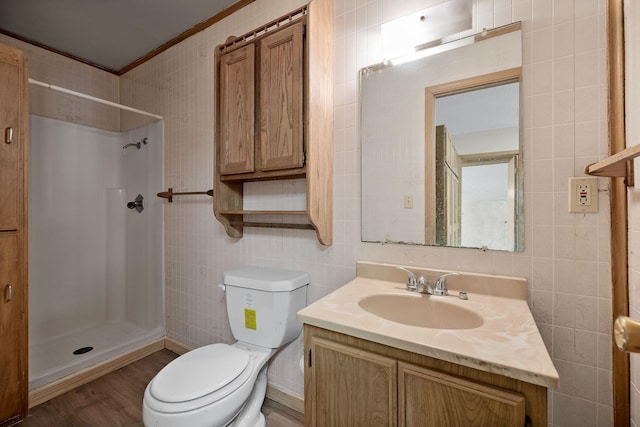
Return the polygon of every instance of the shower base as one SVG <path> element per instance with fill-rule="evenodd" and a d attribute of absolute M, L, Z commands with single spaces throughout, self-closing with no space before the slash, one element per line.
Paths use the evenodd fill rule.
<path fill-rule="evenodd" d="M 29 348 L 29 389 L 33 390 L 98 363 L 105 361 L 158 339 L 164 336 L 164 329 L 160 327 L 152 330 L 141 328 L 129 322 L 111 322 L 94 325 L 88 328 L 42 342 L 31 344 Z M 94 347 L 89 351 L 79 354 L 73 352 L 86 347 Z"/>

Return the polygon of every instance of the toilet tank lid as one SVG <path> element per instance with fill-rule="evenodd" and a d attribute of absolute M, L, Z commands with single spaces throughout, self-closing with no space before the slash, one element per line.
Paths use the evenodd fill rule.
<path fill-rule="evenodd" d="M 256 267 L 251 266 L 223 272 L 223 283 L 228 286 L 233 286 L 273 292 L 280 292 L 291 291 L 309 284 L 310 280 L 309 274 L 305 272 L 264 267 Z"/>

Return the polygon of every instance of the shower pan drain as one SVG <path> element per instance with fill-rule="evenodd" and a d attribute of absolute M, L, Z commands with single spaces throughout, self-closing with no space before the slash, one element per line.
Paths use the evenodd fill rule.
<path fill-rule="evenodd" d="M 83 347 L 78 349 L 74 351 L 73 352 L 74 355 L 81 355 L 89 352 L 93 350 L 93 347 L 89 346 L 85 347 Z"/>

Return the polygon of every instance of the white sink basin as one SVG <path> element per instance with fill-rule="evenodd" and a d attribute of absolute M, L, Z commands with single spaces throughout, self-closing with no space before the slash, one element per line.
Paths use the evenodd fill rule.
<path fill-rule="evenodd" d="M 437 329 L 471 329 L 481 327 L 484 323 L 483 318 L 473 311 L 448 301 L 451 297 L 443 297 L 420 294 L 375 294 L 362 298 L 357 304 L 367 312 L 390 321 L 410 326 Z"/>

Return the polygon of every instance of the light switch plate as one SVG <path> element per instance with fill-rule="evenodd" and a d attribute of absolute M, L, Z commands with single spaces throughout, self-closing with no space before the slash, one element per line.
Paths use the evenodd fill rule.
<path fill-rule="evenodd" d="M 568 212 L 585 213 L 598 213 L 598 177 L 580 177 L 582 178 L 571 177 L 568 181 Z"/>

